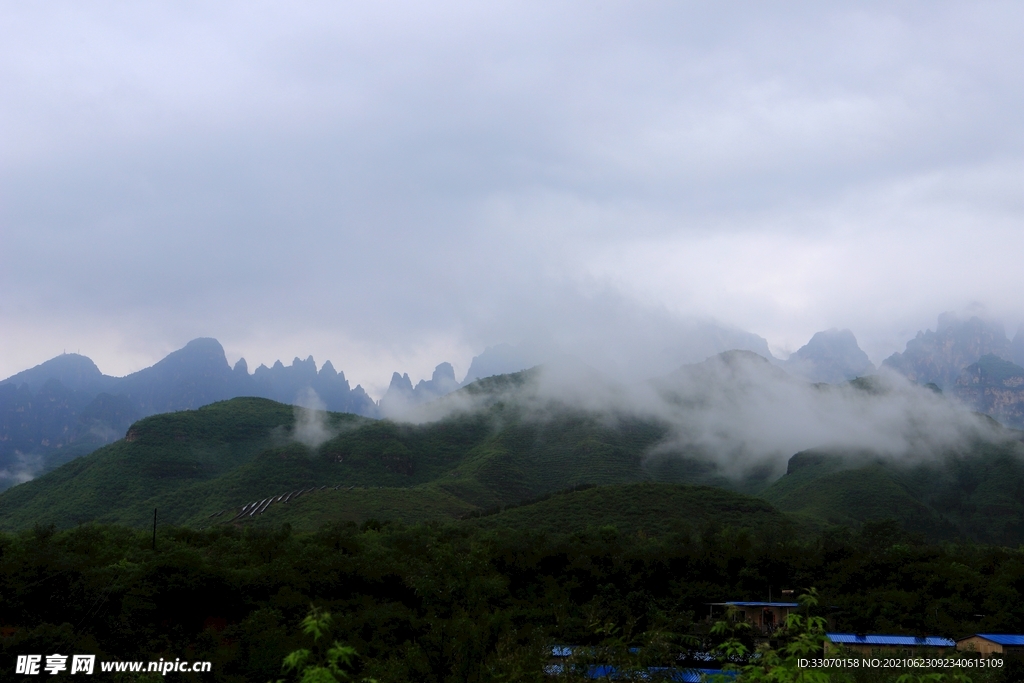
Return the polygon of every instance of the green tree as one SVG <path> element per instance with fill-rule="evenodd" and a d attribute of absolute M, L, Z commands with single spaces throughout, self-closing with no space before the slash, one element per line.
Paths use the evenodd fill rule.
<path fill-rule="evenodd" d="M 326 645 L 332 619 L 330 613 L 311 605 L 311 609 L 302 622 L 303 633 L 313 638 L 313 649 L 297 649 L 284 658 L 282 667 L 285 672 L 292 675 L 297 683 L 334 683 L 351 680 L 350 672 L 358 655 L 355 649 L 334 640 L 330 645 Z M 376 683 L 371 679 L 364 679 L 363 683 Z M 286 683 L 287 679 L 279 679 L 278 683 Z"/>
<path fill-rule="evenodd" d="M 753 653 L 739 639 L 743 624 L 732 624 L 728 620 L 716 622 L 712 630 L 712 634 L 728 636 L 718 650 L 725 660 L 748 659 L 744 665 L 726 664 L 725 670 L 738 670 L 738 676 L 734 679 L 726 675 L 711 677 L 720 681 L 779 683 L 829 683 L 830 677 L 826 672 L 800 667 L 799 660 L 820 656 L 824 649 L 826 622 L 825 618 L 810 616 L 810 610 L 818 604 L 817 592 L 813 588 L 798 598 L 806 615 L 790 614 L 779 636 L 784 643 L 778 650 L 766 645 L 759 646 Z"/>

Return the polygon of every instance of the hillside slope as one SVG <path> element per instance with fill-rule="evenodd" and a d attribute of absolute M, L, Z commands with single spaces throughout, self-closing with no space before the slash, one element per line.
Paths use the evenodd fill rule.
<path fill-rule="evenodd" d="M 589 528 L 614 527 L 619 533 L 659 536 L 675 532 L 693 532 L 712 527 L 742 529 L 764 533 L 796 533 L 796 524 L 763 499 L 712 487 L 652 482 L 645 482 L 588 488 L 583 490 L 560 492 L 533 503 L 505 509 L 495 514 L 485 515 L 471 520 L 472 524 L 484 528 L 506 528 L 537 531 L 551 534 L 570 533 Z"/>
<path fill-rule="evenodd" d="M 14 529 L 39 524 L 66 527 L 89 521 L 120 522 L 137 525 L 152 519 L 153 506 L 162 507 L 167 521 L 176 521 L 181 513 L 168 500 L 173 499 L 178 507 L 200 505 L 192 491 L 202 483 L 215 481 L 274 444 L 273 430 L 292 422 L 293 408 L 262 399 L 236 399 L 198 409 L 150 417 L 135 423 L 125 438 L 62 466 L 42 477 L 9 489 L 0 495 L 0 527 Z"/>
<path fill-rule="evenodd" d="M 233 523 L 263 527 L 288 523 L 297 531 L 313 531 L 326 522 L 351 522 L 362 524 L 371 520 L 410 523 L 462 519 L 461 524 L 484 529 L 506 529 L 537 532 L 555 536 L 588 530 L 613 528 L 623 535 L 660 536 L 674 533 L 697 534 L 713 529 L 744 530 L 760 534 L 801 535 L 814 526 L 799 524 L 761 499 L 712 487 L 650 482 L 597 486 L 589 485 L 548 494 L 521 504 L 482 511 L 430 484 L 407 489 L 381 488 L 335 488 L 316 489 L 286 503 L 268 506 L 264 514 L 241 515 Z M 224 519 L 195 520 L 197 525 L 208 527 Z"/>
<path fill-rule="evenodd" d="M 933 539 L 967 539 L 981 542 L 1014 545 L 1024 541 L 1024 444 L 1013 439 L 999 444 L 977 443 L 967 449 L 931 458 L 902 462 L 867 452 L 809 451 L 796 454 L 790 461 L 787 473 L 759 494 L 781 511 L 826 523 L 856 526 L 868 521 L 895 519 L 907 529 Z"/>

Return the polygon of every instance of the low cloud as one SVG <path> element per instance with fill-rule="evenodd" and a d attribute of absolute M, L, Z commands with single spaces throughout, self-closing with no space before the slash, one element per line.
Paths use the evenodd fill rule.
<path fill-rule="evenodd" d="M 293 432 L 294 440 L 307 446 L 311 449 L 315 449 L 335 436 L 337 432 L 328 425 L 327 418 L 326 406 L 315 390 L 308 387 L 298 393 L 294 409 L 295 415 L 295 424 Z"/>
<path fill-rule="evenodd" d="M 19 451 L 14 452 L 15 462 L 0 470 L 0 490 L 4 490 L 13 486 L 30 481 L 40 474 L 43 468 L 43 458 L 39 455 L 25 454 Z"/>
<path fill-rule="evenodd" d="M 499 401 L 522 405 L 524 419 L 546 421 L 566 410 L 580 410 L 603 416 L 611 425 L 625 419 L 644 419 L 667 426 L 667 437 L 649 453 L 650 458 L 685 457 L 715 463 L 718 473 L 739 478 L 755 471 L 781 476 L 791 455 L 812 448 L 844 453 L 869 452 L 878 456 L 914 462 L 965 449 L 980 440 L 1001 441 L 1014 435 L 950 397 L 918 385 L 889 370 L 841 385 L 813 384 L 791 375 L 754 353 L 734 350 L 691 365 L 652 381 L 621 383 L 581 362 L 565 359 L 527 372 L 522 383 L 495 384 L 491 390 L 464 390 L 417 408 L 407 416 L 414 422 L 427 422 L 459 413 L 482 410 Z"/>
<path fill-rule="evenodd" d="M 977 441 L 1005 439 L 1007 434 L 953 400 L 886 370 L 854 383 L 837 385 L 813 384 L 797 379 L 750 353 L 727 353 L 682 370 L 654 384 L 653 401 L 642 404 L 647 412 L 672 425 L 672 437 L 657 450 L 699 455 L 715 461 L 725 473 L 739 475 L 750 469 L 769 467 L 777 474 L 784 472 L 787 459 L 798 451 L 819 448 L 842 452 L 867 451 L 886 457 L 917 461 L 964 448 Z"/>

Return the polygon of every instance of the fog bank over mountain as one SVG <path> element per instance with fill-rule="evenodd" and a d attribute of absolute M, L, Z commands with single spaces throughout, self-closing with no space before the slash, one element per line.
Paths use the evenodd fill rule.
<path fill-rule="evenodd" d="M 828 385 L 793 376 L 764 358 L 750 351 L 729 351 L 651 381 L 622 383 L 579 361 L 565 359 L 540 366 L 500 385 L 482 383 L 405 411 L 403 418 L 426 423 L 454 414 L 475 412 L 501 401 L 527 419 L 544 422 L 569 410 L 601 415 L 613 425 L 634 420 L 659 422 L 668 428 L 668 437 L 648 455 L 655 467 L 714 467 L 717 474 L 736 479 L 751 477 L 770 480 L 783 474 L 792 454 L 813 448 L 838 453 L 866 453 L 911 464 L 966 450 L 979 441 L 999 442 L 1019 438 L 952 397 L 913 383 L 891 370 L 849 383 Z"/>

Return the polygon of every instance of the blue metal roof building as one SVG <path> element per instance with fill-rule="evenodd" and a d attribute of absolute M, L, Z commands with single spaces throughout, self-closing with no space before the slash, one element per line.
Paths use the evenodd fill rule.
<path fill-rule="evenodd" d="M 864 644 L 884 646 L 913 646 L 936 647 L 951 647 L 956 644 L 952 639 L 934 636 L 879 635 L 875 634 L 860 634 L 826 633 L 832 643 L 841 644 Z"/>
<path fill-rule="evenodd" d="M 950 648 L 956 646 L 956 642 L 952 639 L 935 636 L 920 636 L 869 634 L 835 633 L 827 633 L 826 652 L 835 647 L 844 647 L 865 653 L 874 650 L 886 650 L 916 648 Z"/>
<path fill-rule="evenodd" d="M 989 656 L 995 654 L 1005 654 L 1024 655 L 1024 635 L 1016 634 L 977 634 L 957 640 L 957 650 L 977 653 L 983 656 Z"/>
<path fill-rule="evenodd" d="M 1024 635 L 1014 634 L 975 634 L 978 636 L 999 644 L 1005 646 L 1019 646 L 1024 647 Z"/>

